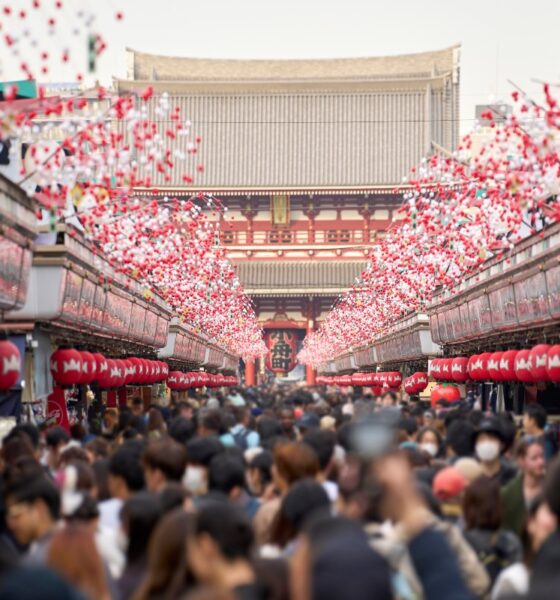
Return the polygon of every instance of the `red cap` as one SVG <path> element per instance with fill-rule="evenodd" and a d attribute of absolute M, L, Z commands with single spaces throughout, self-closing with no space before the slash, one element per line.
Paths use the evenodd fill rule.
<path fill-rule="evenodd" d="M 433 483 L 433 491 L 435 495 L 439 500 L 444 501 L 457 497 L 462 493 L 467 485 L 467 481 L 460 471 L 453 467 L 446 467 L 438 472 L 435 477 Z"/>

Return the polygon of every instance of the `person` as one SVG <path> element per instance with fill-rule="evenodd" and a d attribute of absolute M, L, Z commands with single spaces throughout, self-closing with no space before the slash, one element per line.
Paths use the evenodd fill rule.
<path fill-rule="evenodd" d="M 280 496 L 272 499 L 262 505 L 255 516 L 254 525 L 256 537 L 258 544 L 264 544 L 269 540 L 271 524 L 281 504 L 281 498 L 295 482 L 306 477 L 315 478 L 320 470 L 319 460 L 316 454 L 309 446 L 299 442 L 284 442 L 276 445 L 274 449 L 272 472 L 274 484 Z"/>
<path fill-rule="evenodd" d="M 162 438 L 166 432 L 166 425 L 162 413 L 160 409 L 155 407 L 151 407 L 148 413 L 147 426 L 148 439 L 153 440 Z"/>
<path fill-rule="evenodd" d="M 381 397 L 381 405 L 384 407 L 397 407 L 397 395 L 395 391 L 391 390 L 386 390 Z"/>
<path fill-rule="evenodd" d="M 248 408 L 243 406 L 234 408 L 234 415 L 236 423 L 230 430 L 230 432 L 233 437 L 236 446 L 240 448 L 244 451 L 248 449 L 260 447 L 260 438 L 258 432 L 249 429 L 250 420 L 251 416 Z"/>
<path fill-rule="evenodd" d="M 516 476 L 517 470 L 508 462 L 501 460 L 501 453 L 504 447 L 504 436 L 502 426 L 500 419 L 495 416 L 490 416 L 482 419 L 477 430 L 475 438 L 475 453 L 481 464 L 485 476 L 497 479 L 500 485 L 505 485 Z"/>
<path fill-rule="evenodd" d="M 530 591 L 536 595 L 542 592 L 546 593 L 552 589 L 557 589 L 560 584 L 560 535 L 560 457 L 556 457 L 550 464 L 544 486 L 544 499 L 547 507 L 550 511 L 554 524 L 554 529 L 542 542 L 534 557 L 532 570 L 530 578 Z"/>
<path fill-rule="evenodd" d="M 187 566 L 186 540 L 193 526 L 193 516 L 179 509 L 171 512 L 162 518 L 154 531 L 149 543 L 147 572 L 140 586 L 134 595 L 132 600 L 158 600 L 162 598 L 175 598 L 187 590 L 193 582 Z"/>
<path fill-rule="evenodd" d="M 74 523 L 59 529 L 53 534 L 47 553 L 46 564 L 79 590 L 89 600 L 110 600 L 111 597 L 102 561 L 95 544 L 94 537 L 90 530 L 83 525 Z"/>
<path fill-rule="evenodd" d="M 271 452 L 267 450 L 263 450 L 255 455 L 249 463 L 246 472 L 247 485 L 251 494 L 262 502 L 264 502 L 275 497 L 275 492 L 272 480 L 272 471 L 273 457 Z"/>
<path fill-rule="evenodd" d="M 60 494 L 52 481 L 37 464 L 36 468 L 30 468 L 25 472 L 16 473 L 7 481 L 4 493 L 6 508 L 6 518 L 7 524 L 19 544 L 28 548 L 24 561 L 25 565 L 44 565 L 46 561 L 47 551 L 53 535 L 60 512 Z"/>
<path fill-rule="evenodd" d="M 144 417 L 144 404 L 142 398 L 138 396 L 133 396 L 131 403 L 131 414 L 135 417 Z"/>
<path fill-rule="evenodd" d="M 145 445 L 138 441 L 129 441 L 120 446 L 109 459 L 108 487 L 111 498 L 99 503 L 100 521 L 104 527 L 117 528 L 120 522 L 119 514 L 123 504 L 128 499 L 136 492 L 144 489 L 144 474 L 140 459 Z"/>
<path fill-rule="evenodd" d="M 120 595 L 122 600 L 127 600 L 131 598 L 143 579 L 147 568 L 147 550 L 150 538 L 162 514 L 162 508 L 158 497 L 148 492 L 139 492 L 125 501 L 121 511 L 121 525 L 120 532 L 123 539 L 122 543 L 126 556 L 126 567 L 117 583 Z"/>
<path fill-rule="evenodd" d="M 103 414 L 102 423 L 102 434 L 105 439 L 110 440 L 114 440 L 118 432 L 119 418 L 118 411 L 113 408 L 107 408 Z"/>
<path fill-rule="evenodd" d="M 336 434 L 329 430 L 313 428 L 303 436 L 303 443 L 311 447 L 319 459 L 319 463 L 320 471 L 317 477 L 323 486 L 328 495 L 331 502 L 336 503 L 338 495 L 338 486 L 336 482 L 329 479 L 330 474 L 333 468 L 335 445 L 336 447 Z"/>
<path fill-rule="evenodd" d="M 0 579 L 0 600 L 84 600 L 83 595 L 54 571 L 45 567 L 36 566 L 36 567 L 15 568 Z"/>
<path fill-rule="evenodd" d="M 180 416 L 178 416 L 171 420 L 168 430 L 169 436 L 177 442 L 185 446 L 191 438 L 193 438 L 196 433 L 196 428 L 194 422 L 190 419 Z"/>
<path fill-rule="evenodd" d="M 293 552 L 298 534 L 302 531 L 305 522 L 317 511 L 329 512 L 331 501 L 324 487 L 318 482 L 312 479 L 304 479 L 295 483 L 282 500 L 279 510 L 271 526 L 270 543 L 280 548 L 285 556 L 289 556 Z"/>
<path fill-rule="evenodd" d="M 235 446 L 235 439 L 228 429 L 224 421 L 224 417 L 220 411 L 212 409 L 214 410 L 206 410 L 201 416 L 198 428 L 198 435 L 205 437 L 212 437 L 219 438 L 220 442 L 226 447 L 231 447 Z"/>
<path fill-rule="evenodd" d="M 521 560 L 522 552 L 519 538 L 513 532 L 502 529 L 502 517 L 499 481 L 494 477 L 481 476 L 466 488 L 463 500 L 463 515 L 465 523 L 465 537 L 477 554 L 480 560 L 484 565 L 493 584 L 502 570 L 508 566 Z"/>
<path fill-rule="evenodd" d="M 187 464 L 182 482 L 187 491 L 196 497 L 204 495 L 208 492 L 208 468 L 211 461 L 215 456 L 225 451 L 224 445 L 215 437 L 195 437 L 190 440 L 187 445 Z"/>
<path fill-rule="evenodd" d="M 442 515 L 448 520 L 457 523 L 461 515 L 461 508 L 464 490 L 467 488 L 467 481 L 461 472 L 455 466 L 449 466 L 438 471 L 433 480 L 433 492 L 435 496 L 441 503 L 441 507 Z"/>
<path fill-rule="evenodd" d="M 296 428 L 299 433 L 298 439 L 302 439 L 309 431 L 320 428 L 320 419 L 318 415 L 314 412 L 309 411 L 304 413 L 297 419 L 296 424 Z"/>
<path fill-rule="evenodd" d="M 508 600 L 515 597 L 523 597 L 528 593 L 530 573 L 535 556 L 545 539 L 554 532 L 556 525 L 556 520 L 548 508 L 541 494 L 530 502 L 527 511 L 527 517 L 523 525 L 521 536 L 523 548 L 523 560 L 515 563 L 503 570 L 498 577 L 492 590 L 492 600 Z"/>
<path fill-rule="evenodd" d="M 544 445 L 541 438 L 521 439 L 516 448 L 517 463 L 520 469 L 518 476 L 510 481 L 507 485 L 502 488 L 501 495 L 503 510 L 503 526 L 520 536 L 527 516 L 527 508 L 534 499 L 542 493 L 544 483 L 546 463 Z"/>
<path fill-rule="evenodd" d="M 264 588 L 259 583 L 250 560 L 253 543 L 253 533 L 249 520 L 239 508 L 225 502 L 211 500 L 202 504 L 194 520 L 193 533 L 187 537 L 187 563 L 198 582 L 231 591 L 237 600 L 260 600 L 265 598 Z"/>
<path fill-rule="evenodd" d="M 446 437 L 445 435 L 447 458 L 448 462 L 452 464 L 457 460 L 464 457 L 471 457 L 474 451 L 474 442 L 476 431 L 473 425 L 464 418 L 460 417 L 454 419 L 449 422 L 446 428 Z"/>
<path fill-rule="evenodd" d="M 295 417 L 293 408 L 289 406 L 284 405 L 280 410 L 278 415 L 282 431 L 282 436 L 290 440 L 295 440 L 297 437 L 297 433 L 295 429 Z"/>
<path fill-rule="evenodd" d="M 547 422 L 547 413 L 545 408 L 541 405 L 537 403 L 529 403 L 526 406 L 523 416 L 523 429 L 526 436 L 531 439 L 536 439 L 542 442 L 544 447 L 546 460 L 549 461 L 554 457 L 558 449 L 553 436 L 547 434 L 546 430 Z"/>
<path fill-rule="evenodd" d="M 47 451 L 47 467 L 53 472 L 58 468 L 60 456 L 62 452 L 69 442 L 70 440 L 70 435 L 63 427 L 55 426 L 48 429 L 46 433 L 45 439 Z"/>
<path fill-rule="evenodd" d="M 443 440 L 440 432 L 435 428 L 431 426 L 425 426 L 416 434 L 416 443 L 418 448 L 429 455 L 430 459 L 434 459 L 440 455 Z"/>
<path fill-rule="evenodd" d="M 187 461 L 187 455 L 186 448 L 177 442 L 171 439 L 163 439 L 150 442 L 142 454 L 142 463 L 144 471 L 144 478 L 147 490 L 153 492 L 160 492 L 168 482 L 180 482 L 184 474 Z"/>
<path fill-rule="evenodd" d="M 240 507 L 251 521 L 260 506 L 260 502 L 254 497 L 249 495 L 245 488 L 246 483 L 244 466 L 242 460 L 233 456 L 222 453 L 215 456 L 211 461 L 208 470 L 208 487 L 210 493 L 215 492 L 223 494 L 231 503 Z"/>

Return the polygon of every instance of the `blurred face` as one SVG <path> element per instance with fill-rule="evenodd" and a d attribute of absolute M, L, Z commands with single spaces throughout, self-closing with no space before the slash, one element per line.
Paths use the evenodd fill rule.
<path fill-rule="evenodd" d="M 260 496 L 263 492 L 259 468 L 247 468 L 246 475 L 247 485 L 251 493 L 255 496 Z"/>
<path fill-rule="evenodd" d="M 427 431 L 423 433 L 421 437 L 418 441 L 420 443 L 429 443 L 439 445 L 437 437 L 434 432 L 430 431 Z"/>
<path fill-rule="evenodd" d="M 8 526 L 19 543 L 23 545 L 27 545 L 37 538 L 41 519 L 41 515 L 36 502 L 32 503 L 20 502 L 22 503 L 9 503 L 7 507 L 6 518 Z"/>
<path fill-rule="evenodd" d="M 199 582 L 207 584 L 213 583 L 215 561 L 218 557 L 218 552 L 215 544 L 211 538 L 206 534 L 199 534 L 201 535 L 190 536 L 187 541 L 187 562 L 195 577 Z"/>
<path fill-rule="evenodd" d="M 292 432 L 294 425 L 294 413 L 290 410 L 282 410 L 280 414 L 280 421 L 282 428 L 284 432 Z"/>
<path fill-rule="evenodd" d="M 486 462 L 491 463 L 500 457 L 501 441 L 495 436 L 485 432 L 483 432 L 478 434 L 475 448 L 476 454 L 480 461 L 484 463 Z"/>
<path fill-rule="evenodd" d="M 530 518 L 527 525 L 528 531 L 531 537 L 532 547 L 534 552 L 538 551 L 542 544 L 557 528 L 557 518 L 550 510 L 547 504 L 543 503 L 538 509 L 534 517 Z"/>
<path fill-rule="evenodd" d="M 394 404 L 394 402 L 392 396 L 388 393 L 387 393 L 382 396 L 382 406 L 386 407 L 389 406 L 393 406 Z"/>
<path fill-rule="evenodd" d="M 519 461 L 522 471 L 536 478 L 543 478 L 545 474 L 546 461 L 545 460 L 544 450 L 540 444 L 531 444 L 527 449 L 525 457 Z"/>

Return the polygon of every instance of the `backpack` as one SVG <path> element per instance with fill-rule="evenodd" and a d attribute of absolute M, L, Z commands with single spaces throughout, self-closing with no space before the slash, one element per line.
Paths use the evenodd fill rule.
<path fill-rule="evenodd" d="M 510 532 L 500 531 L 491 533 L 479 530 L 473 530 L 465 532 L 465 537 L 475 551 L 480 561 L 484 566 L 490 578 L 493 585 L 501 571 L 515 562 L 520 558 L 516 556 L 518 540 L 514 537 L 507 534 Z"/>
<path fill-rule="evenodd" d="M 244 427 L 243 429 L 237 432 L 232 434 L 235 444 L 239 448 L 244 451 L 248 449 L 248 438 L 250 431 Z"/>

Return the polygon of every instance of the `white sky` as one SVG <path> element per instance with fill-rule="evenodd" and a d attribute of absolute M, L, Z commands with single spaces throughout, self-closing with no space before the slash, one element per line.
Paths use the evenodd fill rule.
<path fill-rule="evenodd" d="M 442 48 L 458 42 L 462 43 L 461 106 L 462 132 L 468 131 L 472 124 L 475 104 L 508 97 L 511 89 L 506 80 L 511 79 L 532 94 L 537 95 L 536 79 L 560 83 L 560 0 L 472 0 L 465 2 L 448 0 L 197 0 L 64 0 L 67 17 L 51 44 L 84 46 L 83 38 L 70 34 L 73 25 L 71 16 L 78 8 L 96 13 L 98 26 L 108 41 L 109 49 L 101 58 L 98 74 L 102 81 L 109 81 L 111 75 L 125 76 L 125 46 L 152 53 L 200 57 L 247 58 L 288 58 L 369 56 L 415 52 Z M 61 69 L 55 69 L 51 76 L 52 81 L 68 80 L 73 77 Z M 30 4 L 30 0 L 15 0 L 10 3 L 14 9 Z M 117 22 L 113 15 L 122 8 L 125 16 L 123 22 Z M 42 8 L 48 16 L 48 4 L 54 4 L 54 0 L 43 0 Z M 73 48 L 80 70 L 84 69 L 83 60 Z M 3 78 L 8 79 L 9 59 L 5 61 Z"/>

